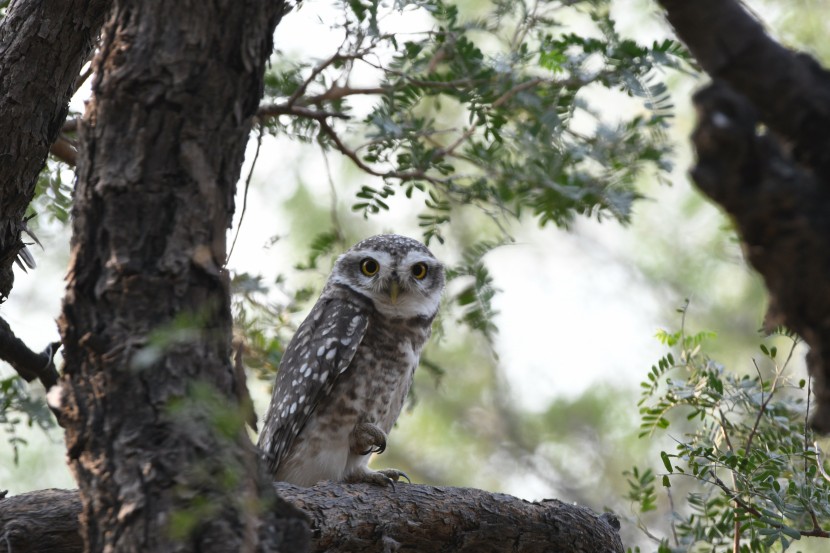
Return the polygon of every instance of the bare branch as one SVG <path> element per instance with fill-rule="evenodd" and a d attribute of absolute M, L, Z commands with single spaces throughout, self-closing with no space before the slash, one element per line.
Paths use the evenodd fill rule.
<path fill-rule="evenodd" d="M 28 382 L 39 379 L 47 391 L 57 383 L 59 376 L 53 362 L 53 357 L 60 346 L 60 342 L 52 342 L 42 353 L 34 353 L 23 341 L 16 337 L 10 326 L 4 319 L 0 318 L 0 358 L 10 364 L 21 377 Z"/>
<path fill-rule="evenodd" d="M 423 179 L 433 181 L 423 170 L 416 170 L 407 172 L 393 171 L 381 172 L 366 164 L 354 151 L 344 144 L 332 127 L 324 120 L 319 120 L 321 131 L 331 139 L 334 144 L 336 149 L 345 155 L 362 170 L 371 175 L 386 178 L 396 178 L 402 181 L 408 181 L 418 179 Z"/>
<path fill-rule="evenodd" d="M 282 115 L 289 115 L 316 120 L 320 120 L 328 118 L 335 118 L 347 120 L 351 117 L 343 113 L 311 109 L 306 107 L 286 103 L 282 104 L 268 104 L 260 106 L 257 112 L 258 119 L 265 119 L 275 117 Z"/>
<path fill-rule="evenodd" d="M 354 87 L 334 85 L 321 94 L 304 99 L 303 103 L 314 105 L 319 104 L 325 101 L 329 101 L 341 99 L 345 97 L 356 95 L 374 95 L 385 94 L 391 91 L 391 88 L 377 87 L 354 88 Z"/>
<path fill-rule="evenodd" d="M 289 98 L 285 104 L 292 106 L 304 95 L 308 87 L 319 74 L 325 69 L 336 62 L 358 59 L 361 59 L 366 54 L 363 52 L 356 52 L 352 54 L 343 54 L 339 51 L 320 63 L 315 67 L 303 83 L 294 92 Z"/>

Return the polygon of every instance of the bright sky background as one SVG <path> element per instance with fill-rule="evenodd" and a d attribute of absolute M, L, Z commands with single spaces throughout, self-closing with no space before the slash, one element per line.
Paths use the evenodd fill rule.
<path fill-rule="evenodd" d="M 580 221 L 571 233 L 551 228 L 540 231 L 531 223 L 513 228 L 517 243 L 488 255 L 488 264 L 502 293 L 496 299 L 499 331 L 496 347 L 513 393 L 527 406 L 541 409 L 550 399 L 559 395 L 576 395 L 598 382 L 636 386 L 646 371 L 664 352 L 653 337 L 658 328 L 677 325 L 677 320 L 664 320 L 671 305 L 681 305 L 683 297 L 665 297 L 664 291 L 647 280 L 633 263 L 649 252 L 639 251 L 635 234 L 611 222 Z M 296 246 L 304 247 L 304 236 L 265 247 L 271 236 L 289 234 L 288 218 L 281 213 L 283 201 L 291 196 L 300 179 L 322 195 L 330 194 L 325 166 L 318 153 L 284 139 L 266 138 L 254 176 L 246 216 L 231 264 L 234 269 L 263 274 L 268 279 L 298 262 Z M 17 271 L 13 294 L 3 307 L 3 313 L 15 332 L 36 350 L 58 337 L 54 321 L 59 314 L 68 257 L 68 238 L 56 225 L 47 225 L 38 233 L 46 249 L 32 248 L 40 267 L 26 274 Z M 46 456 L 36 447 L 23 449 L 24 460 L 18 468 L 12 465 L 8 445 L 0 445 L 0 487 L 13 493 L 50 486 L 74 486 L 62 463 L 64 453 L 61 435 L 57 432 Z M 287 16 L 277 32 L 277 46 L 282 50 L 320 57 L 329 56 L 339 42 L 338 36 L 320 33 L 317 18 L 326 18 L 322 2 L 307 2 L 299 13 Z M 688 195 L 689 184 L 684 175 L 688 153 L 680 157 L 674 188 L 655 191 L 656 200 L 638 203 L 634 223 L 668 216 L 668 225 L 680 227 L 686 223 L 673 203 Z M 646 42 L 668 35 L 655 20 L 623 21 L 623 30 Z M 415 219 L 394 208 L 391 213 L 377 219 L 381 227 L 418 237 Z M 701 227 L 719 220 L 714 208 L 689 223 Z M 335 175 L 345 163 L 336 153 L 328 156 Z M 267 397 L 261 390 L 255 393 L 262 414 Z M 621 0 L 615 6 L 622 14 L 635 3 Z M 28 434 L 33 443 L 46 442 L 40 431 Z M 528 487 L 518 482 L 513 492 L 529 496 Z M 690 121 L 681 120 L 680 136 L 688 135 Z M 716 292 L 707 288 L 687 292 L 701 296 Z M 676 95 L 676 104 L 688 103 L 686 92 Z M 734 265 L 738 281 L 744 268 Z M 348 207 L 351 198 L 345 197 L 339 203 Z M 679 237 L 691 231 L 676 228 Z"/>

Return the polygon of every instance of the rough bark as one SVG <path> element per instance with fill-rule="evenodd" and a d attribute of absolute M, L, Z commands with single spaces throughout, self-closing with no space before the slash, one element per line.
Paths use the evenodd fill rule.
<path fill-rule="evenodd" d="M 23 244 L 20 233 L 25 227 L 24 214 L 33 197 L 38 176 L 44 165 L 50 147 L 57 137 L 68 110 L 68 103 L 81 67 L 89 57 L 93 43 L 99 32 L 111 0 L 31 0 L 12 2 L 0 24 L 0 176 L 0 297 L 0 302 L 8 297 L 13 285 L 12 265 Z"/>
<path fill-rule="evenodd" d="M 82 504 L 81 533 L 87 551 L 270 551 L 280 542 L 287 550 L 302 551 L 304 536 L 296 513 L 285 505 L 275 513 L 273 489 L 259 470 L 258 456 L 245 432 L 237 392 L 241 384 L 231 364 L 231 323 L 228 277 L 224 268 L 227 229 L 232 219 L 234 194 L 253 117 L 263 90 L 264 67 L 272 49 L 272 34 L 284 8 L 280 1 L 226 0 L 208 3 L 116 0 L 102 32 L 100 50 L 94 62 L 93 97 L 80 124 L 77 181 L 73 209 L 72 255 L 60 325 L 66 362 L 62 386 L 61 424 L 65 427 L 69 463 L 79 485 Z"/>
<path fill-rule="evenodd" d="M 768 328 L 783 324 L 800 334 L 811 348 L 807 360 L 816 401 L 811 423 L 819 432 L 830 432 L 830 278 L 830 163 L 830 75 L 811 57 L 784 48 L 765 33 L 761 25 L 734 0 L 659 0 L 667 12 L 667 17 L 705 71 L 716 81 L 694 97 L 700 120 L 692 138 L 699 158 L 691 173 L 699 188 L 732 215 L 744 243 L 746 259 L 762 274 L 771 299 L 766 324 Z"/>
<path fill-rule="evenodd" d="M 277 493 L 306 512 L 310 518 L 313 533 L 312 550 L 322 552 L 443 551 L 484 553 L 489 552 L 519 551 L 523 553 L 556 551 L 560 553 L 607 553 L 624 551 L 618 533 L 619 524 L 612 515 L 598 516 L 586 508 L 550 500 L 533 503 L 502 494 L 495 494 L 472 489 L 450 488 L 399 484 L 394 490 L 368 485 L 347 485 L 328 483 L 312 488 L 302 488 L 283 483 L 274 483 Z M 42 490 L 0 500 L 0 542 L 6 540 L 12 551 L 73 553 L 81 551 L 81 543 L 77 535 L 80 503 L 76 490 Z"/>

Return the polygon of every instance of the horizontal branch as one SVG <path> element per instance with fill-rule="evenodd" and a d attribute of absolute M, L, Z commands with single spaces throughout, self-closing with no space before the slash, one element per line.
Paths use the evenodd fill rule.
<path fill-rule="evenodd" d="M 568 553 L 623 552 L 623 547 L 618 533 L 619 523 L 611 514 L 598 516 L 588 509 L 554 500 L 528 502 L 511 496 L 474 489 L 397 484 L 394 489 L 362 484 L 325 483 L 311 488 L 303 488 L 284 483 L 274 483 L 277 493 L 309 515 L 312 534 L 312 551 L 344 552 L 419 551 L 520 551 L 527 553 L 550 551 Z M 76 490 L 52 490 L 30 492 L 0 500 L 0 543 L 6 543 L 11 551 L 81 553 L 82 545 L 77 535 L 80 500 Z"/>
<path fill-rule="evenodd" d="M 282 115 L 290 115 L 309 119 L 320 120 L 328 118 L 337 118 L 346 120 L 351 117 L 343 113 L 312 109 L 304 106 L 286 104 L 271 104 L 261 105 L 257 111 L 257 117 L 261 119 L 274 117 Z"/>

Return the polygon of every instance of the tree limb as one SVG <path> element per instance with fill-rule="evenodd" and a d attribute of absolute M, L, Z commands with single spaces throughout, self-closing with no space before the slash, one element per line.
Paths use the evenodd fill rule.
<path fill-rule="evenodd" d="M 277 494 L 305 512 L 309 516 L 312 532 L 312 551 L 345 552 L 374 552 L 403 550 L 476 552 L 503 551 L 578 553 L 602 553 L 623 552 L 623 547 L 618 534 L 619 524 L 612 515 L 598 516 L 586 508 L 553 500 L 530 502 L 506 495 L 472 489 L 399 484 L 393 489 L 361 484 L 324 483 L 312 488 L 303 488 L 284 483 L 274 483 Z M 31 492 L 0 500 L 0 542 L 6 541 L 12 551 L 73 553 L 83 551 L 77 530 L 81 508 L 77 490 L 50 490 Z"/>
<path fill-rule="evenodd" d="M 736 0 L 703 0 L 692 2 L 685 0 L 659 0 L 678 35 L 689 48 L 703 69 L 713 78 L 725 81 L 737 92 L 746 97 L 758 111 L 760 119 L 769 127 L 793 144 L 793 156 L 796 161 L 812 166 L 825 178 L 830 178 L 830 149 L 826 148 L 830 141 L 830 75 L 810 56 L 787 49 L 770 37 L 759 22 Z"/>
<path fill-rule="evenodd" d="M 811 424 L 819 432 L 830 433 L 830 279 L 826 278 L 830 271 L 830 183 L 830 74 L 808 56 L 784 48 L 767 35 L 759 23 L 734 0 L 704 0 L 692 3 L 679 0 L 658 0 L 667 9 L 667 17 L 703 67 L 715 81 L 693 97 L 700 121 L 692 137 L 699 158 L 691 173 L 700 189 L 730 214 L 743 240 L 746 258 L 763 277 L 770 297 L 765 326 L 769 331 L 782 324 L 800 334 L 811 348 L 806 358 L 816 399 Z"/>
<path fill-rule="evenodd" d="M 31 350 L 23 341 L 16 337 L 10 326 L 4 319 L 0 318 L 0 358 L 10 364 L 23 379 L 30 382 L 36 378 L 40 380 L 47 391 L 56 384 L 59 376 L 53 362 L 53 357 L 60 346 L 60 342 L 52 342 L 42 353 L 37 353 Z"/>

